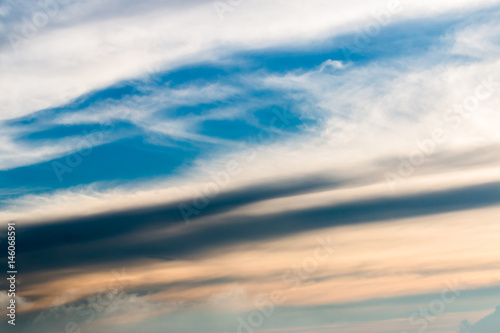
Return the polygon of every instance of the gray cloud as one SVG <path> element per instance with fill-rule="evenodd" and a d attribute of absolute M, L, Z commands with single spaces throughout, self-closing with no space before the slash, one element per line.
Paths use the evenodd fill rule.
<path fill-rule="evenodd" d="M 409 195 L 389 196 L 362 200 L 324 207 L 314 207 L 299 211 L 276 213 L 263 216 L 237 216 L 217 218 L 217 223 L 208 223 L 203 219 L 261 200 L 275 198 L 338 186 L 337 182 L 331 181 L 328 187 L 317 180 L 308 184 L 306 179 L 294 184 L 278 183 L 257 186 L 234 192 L 229 192 L 214 199 L 198 219 L 193 219 L 194 223 L 186 225 L 176 204 L 88 217 L 72 220 L 67 220 L 52 224 L 20 226 L 19 235 L 20 243 L 18 255 L 23 263 L 25 272 L 75 266 L 101 264 L 118 261 L 125 261 L 154 256 L 163 256 L 173 258 L 190 256 L 195 257 L 206 250 L 237 243 L 268 239 L 301 232 L 341 225 L 371 222 L 465 210 L 500 204 L 500 183 L 483 184 L 455 189 Z M 148 235 L 173 226 L 177 226 L 176 232 L 168 233 L 160 239 L 152 241 Z M 45 258 L 52 258 L 48 262 Z"/>

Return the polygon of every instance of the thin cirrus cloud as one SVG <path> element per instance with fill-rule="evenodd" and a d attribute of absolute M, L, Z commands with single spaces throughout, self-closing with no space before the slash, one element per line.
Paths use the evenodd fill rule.
<path fill-rule="evenodd" d="M 471 24 L 466 22 L 465 29 L 459 24 L 430 26 L 427 33 L 435 39 L 427 38 L 425 44 L 416 43 L 414 52 L 422 54 L 417 58 L 403 54 L 393 54 L 388 58 L 385 52 L 374 52 L 370 59 L 360 60 L 359 67 L 350 61 L 325 72 L 325 64 L 330 64 L 332 55 L 342 59 L 343 49 L 335 48 L 299 54 L 281 51 L 253 53 L 236 67 L 206 65 L 153 76 L 137 81 L 124 82 L 115 87 L 96 92 L 66 106 L 39 112 L 31 116 L 5 122 L 9 127 L 22 128 L 24 132 L 11 151 L 19 150 L 19 156 L 6 156 L 5 184 L 14 184 L 31 172 L 38 173 L 39 187 L 64 188 L 97 180 L 134 179 L 138 177 L 166 176 L 181 165 L 197 169 L 196 165 L 211 163 L 205 156 L 217 156 L 221 146 L 227 150 L 239 146 L 233 142 L 255 142 L 256 135 L 269 131 L 283 138 L 282 144 L 266 147 L 263 155 L 278 151 L 297 150 L 297 143 L 283 135 L 292 130 L 304 137 L 323 140 L 319 147 L 314 140 L 314 147 L 303 147 L 303 154 L 322 155 L 322 160 L 312 159 L 315 168 L 331 168 L 330 163 L 341 166 L 344 162 L 361 155 L 370 156 L 372 161 L 410 152 L 417 141 L 430 136 L 427 123 L 443 126 L 442 117 L 450 107 L 474 92 L 479 83 L 490 80 L 496 65 L 490 61 L 461 60 L 459 66 L 448 48 L 456 49 Z M 442 147 L 450 150 L 477 149 L 479 141 L 486 136 L 496 143 L 494 104 L 497 98 L 493 96 L 481 104 L 482 116 L 465 119 L 458 128 L 446 129 L 454 139 L 444 143 Z M 116 122 L 116 130 L 106 134 L 85 162 L 103 169 L 102 160 L 109 156 L 100 178 L 95 178 L 91 167 L 77 169 L 74 174 L 66 173 L 64 182 L 59 182 L 53 169 L 53 157 L 60 157 L 56 162 L 65 163 L 65 153 L 77 151 L 84 130 L 93 131 L 104 123 Z M 32 154 L 30 159 L 40 158 L 34 167 L 26 166 L 23 149 L 29 143 L 51 145 L 47 151 L 37 149 L 38 155 Z M 165 162 L 134 166 L 136 160 L 122 146 L 134 147 L 135 154 L 143 154 L 144 159 L 157 159 Z M 269 119 L 285 108 L 288 115 L 278 132 L 269 126 Z M 407 36 L 398 36 L 394 30 L 380 36 L 380 42 L 406 40 Z M 387 62 L 399 63 L 410 62 L 403 74 L 395 65 L 388 71 Z M 395 120 L 399 125 L 387 132 L 387 124 Z M 433 63 L 437 51 L 442 55 L 441 62 Z M 384 147 L 382 151 L 367 149 L 368 145 Z M 460 77 L 462 85 L 449 85 Z M 67 126 L 66 133 L 59 134 L 61 125 Z M 228 74 L 236 69 L 240 73 L 235 77 Z M 128 165 L 127 170 L 120 172 L 120 166 Z M 448 147 L 461 142 L 463 147 Z M 390 152 L 385 142 L 392 142 Z M 298 69 L 298 63 L 309 65 Z M 377 86 L 365 82 L 378 81 Z M 451 30 L 456 39 L 448 37 Z M 336 155 L 328 154 L 327 151 L 336 151 Z M 8 165 L 19 165 L 23 167 L 13 168 Z M 364 53 L 371 53 L 368 46 Z"/>
<path fill-rule="evenodd" d="M 358 30 L 376 22 L 371 13 L 389 8 L 386 2 L 269 2 L 241 1 L 220 19 L 212 2 L 144 2 L 114 1 L 103 5 L 93 1 L 65 1 L 48 23 L 14 53 L 8 39 L 1 40 L 2 96 L 0 166 L 0 218 L 19 221 L 19 259 L 24 265 L 22 314 L 28 319 L 20 324 L 25 332 L 63 330 L 60 318 L 94 332 L 194 332 L 237 331 L 238 318 L 246 318 L 255 308 L 255 297 L 274 290 L 285 290 L 287 300 L 260 329 L 281 332 L 397 332 L 417 329 L 410 319 L 415 312 L 431 332 L 482 332 L 497 315 L 473 325 L 461 319 L 479 320 L 498 305 L 497 242 L 492 241 L 500 197 L 498 111 L 500 83 L 498 55 L 498 5 L 493 1 L 441 1 L 401 2 L 402 9 L 381 31 L 360 46 Z M 318 236 L 335 244 L 332 259 L 302 280 L 296 289 L 282 276 L 314 252 Z M 467 287 L 436 321 L 427 321 L 417 312 L 440 297 L 441 289 L 459 277 Z M 31 3 L 6 4 L 0 12 L 10 17 L 1 26 L 2 31 L 22 33 L 22 17 L 40 9 Z M 103 297 L 103 284 L 126 266 L 126 284 L 111 293 L 113 301 L 95 314 L 88 307 Z M 410 174 L 402 175 L 402 161 L 408 164 L 416 150 L 424 160 Z M 240 171 L 223 186 L 214 180 L 232 164 Z M 202 209 L 198 203 L 209 183 L 219 190 Z M 485 96 L 473 111 L 462 109 L 479 90 Z M 446 135 L 442 142 L 429 144 L 436 130 Z M 187 221 L 181 206 L 197 210 Z M 62 173 L 55 168 L 74 163 Z"/>
<path fill-rule="evenodd" d="M 31 35 L 23 46 L 14 43 L 20 55 L 16 56 L 10 44 L 5 41 L 0 56 L 3 65 L 2 72 L 11 79 L 0 81 L 0 86 L 5 93 L 2 103 L 7 109 L 1 118 L 6 119 L 27 114 L 39 109 L 55 106 L 95 89 L 102 88 L 117 81 L 144 74 L 150 68 L 159 65 L 171 69 L 176 65 L 195 60 L 215 60 L 221 50 L 239 47 L 254 49 L 279 44 L 290 44 L 297 40 L 305 42 L 312 37 L 325 37 L 334 31 L 338 34 L 352 32 L 356 26 L 371 18 L 369 12 L 387 8 L 387 2 L 359 1 L 352 3 L 316 1 L 306 12 L 286 1 L 268 3 L 260 1 L 248 1 L 221 21 L 210 1 L 183 3 L 173 2 L 158 8 L 157 2 L 145 2 L 141 10 L 115 2 L 123 11 L 116 11 L 113 6 L 96 9 L 97 1 L 64 1 L 49 22 Z M 444 9 L 458 9 L 490 4 L 492 1 L 443 1 L 437 4 L 433 1 L 425 1 L 417 3 L 403 2 L 402 17 L 413 17 L 433 15 Z M 19 16 L 23 17 L 43 11 L 38 4 L 29 3 Z M 23 26 L 20 22 L 3 26 L 4 31 L 14 33 L 22 37 Z M 128 10 L 136 10 L 133 15 L 122 15 Z M 308 20 L 302 25 L 295 24 L 299 20 Z M 84 14 L 92 12 L 92 20 Z M 84 20 L 77 19 L 82 11 Z M 96 17 L 96 13 L 108 13 Z M 186 28 L 185 22 L 193 23 Z"/>

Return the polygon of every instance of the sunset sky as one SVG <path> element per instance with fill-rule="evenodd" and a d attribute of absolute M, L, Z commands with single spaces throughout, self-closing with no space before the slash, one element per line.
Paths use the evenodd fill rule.
<path fill-rule="evenodd" d="M 7 324 L 8 285 L 4 276 L 0 282 L 1 332 L 44 333 L 455 333 L 498 333 L 500 322 L 500 1 L 484 0 L 224 0 L 146 1 L 120 0 L 0 1 L 0 237 L 2 276 L 7 272 L 7 222 L 16 223 L 17 305 L 16 326 Z"/>

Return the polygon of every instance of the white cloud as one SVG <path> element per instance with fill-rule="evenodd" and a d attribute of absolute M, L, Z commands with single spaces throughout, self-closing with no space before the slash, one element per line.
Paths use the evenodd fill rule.
<path fill-rule="evenodd" d="M 480 23 L 471 25 L 462 30 L 457 33 L 455 41 L 452 48 L 452 53 L 459 55 L 466 55 L 475 58 L 496 60 L 500 54 L 500 45 L 498 35 L 498 31 L 500 27 L 498 23 L 498 15 L 495 15 L 495 17 L 491 19 L 486 23 Z"/>
<path fill-rule="evenodd" d="M 384 59 L 359 67 L 347 65 L 338 71 L 318 71 L 322 64 L 307 72 L 292 72 L 281 75 L 251 74 L 241 78 L 246 85 L 282 91 L 296 104 L 302 116 L 322 119 L 319 129 L 304 127 L 302 133 L 274 144 L 261 144 L 257 155 L 249 161 L 249 150 L 231 149 L 198 161 L 180 177 L 155 183 L 131 184 L 111 189 L 104 189 L 95 185 L 16 199 L 9 202 L 12 206 L 1 214 L 6 219 L 47 219 L 63 216 L 70 214 L 82 214 L 157 203 L 189 197 L 211 178 L 206 170 L 221 171 L 229 160 L 240 161 L 245 172 L 231 181 L 230 189 L 268 180 L 303 176 L 318 173 L 370 179 L 372 185 L 377 187 L 376 196 L 388 191 L 383 172 L 397 170 L 397 157 L 407 158 L 418 146 L 417 142 L 428 139 L 434 129 L 449 125 L 443 124 L 443 117 L 456 103 L 461 103 L 474 93 L 481 81 L 500 71 L 500 63 L 486 56 L 471 62 L 447 61 L 462 39 L 464 31 L 477 34 L 478 40 L 494 34 L 490 31 L 474 28 L 477 24 L 471 23 L 423 55 L 394 60 L 393 66 L 383 65 Z M 150 115 L 164 104 L 175 106 L 190 100 L 193 104 L 226 98 L 239 93 L 244 89 L 215 84 L 189 87 L 182 90 L 159 90 L 148 97 L 99 104 L 81 112 L 59 116 L 53 121 L 58 124 L 73 124 L 98 122 L 114 119 L 125 119 L 153 133 L 160 133 L 193 140 L 208 141 L 212 139 L 190 132 L 191 124 L 208 119 L 229 118 L 242 112 L 247 105 L 239 105 L 232 109 L 219 109 L 202 117 L 195 116 L 184 121 L 162 120 Z M 456 172 L 458 167 L 447 162 L 465 153 L 474 161 L 468 152 L 498 146 L 500 139 L 496 126 L 500 121 L 496 106 L 500 103 L 500 91 L 498 87 L 494 94 L 482 101 L 478 110 L 469 117 L 463 119 L 456 129 L 448 129 L 449 139 L 437 147 L 435 156 L 430 156 L 403 188 L 409 192 L 440 177 L 447 172 Z M 22 150 L 15 159 L 13 151 L 18 148 L 7 140 L 5 156 L 23 163 L 45 159 L 62 153 L 67 150 L 49 151 L 41 149 L 29 158 L 29 150 Z M 492 171 L 499 163 L 496 159 L 482 160 L 478 158 L 477 166 L 461 167 L 462 175 L 483 173 L 485 181 L 499 180 L 499 176 Z M 471 178 L 458 176 L 454 186 L 469 184 Z M 331 59 L 322 65 L 340 67 L 338 60 Z M 234 13 L 247 11 L 242 3 Z M 437 52 L 444 61 L 435 63 Z M 440 186 L 449 186 L 449 179 Z M 213 143 L 226 144 L 222 139 Z M 492 77 L 496 83 L 500 77 Z M 184 188 L 174 190 L 171 186 Z"/>
<path fill-rule="evenodd" d="M 87 134 L 83 132 L 76 136 L 57 140 L 48 140 L 37 143 L 23 143 L 16 141 L 13 134 L 5 134 L 0 136 L 2 140 L 2 146 L 0 149 L 0 171 L 7 170 L 27 165 L 49 161 L 78 151 L 85 150 L 113 141 L 119 138 L 121 134 L 98 132 L 100 134 Z"/>
<path fill-rule="evenodd" d="M 156 1 L 145 2 L 138 7 L 129 1 L 116 1 L 103 7 L 101 2 L 91 1 L 82 3 L 74 2 L 60 6 L 55 16 L 50 18 L 49 23 L 39 28 L 17 55 L 7 42 L 0 50 L 1 71 L 0 88 L 3 92 L 0 102 L 4 107 L 0 119 L 8 119 L 28 114 L 37 110 L 62 104 L 80 95 L 124 79 L 141 75 L 150 68 L 159 65 L 165 69 L 172 69 L 180 64 L 220 58 L 221 54 L 235 49 L 258 48 L 278 45 L 304 43 L 313 38 L 320 38 L 354 31 L 355 27 L 372 20 L 371 11 L 386 10 L 389 1 L 312 1 L 307 12 L 285 0 L 270 2 L 266 1 L 248 0 L 227 14 L 224 21 L 220 21 L 210 1 L 191 2 L 183 6 L 171 5 Z M 468 0 L 458 4 L 454 1 L 401 2 L 404 9 L 400 16 L 404 18 L 433 15 L 431 5 L 442 10 L 464 7 L 477 7 L 491 3 L 487 0 L 477 1 Z M 15 22 L 4 29 L 20 34 L 24 23 Z M 24 13 L 37 13 L 42 10 L 34 3 Z M 100 14 L 95 16 L 97 7 Z"/>
<path fill-rule="evenodd" d="M 321 72 L 330 67 L 330 68 L 335 69 L 342 69 L 344 66 L 342 62 L 337 60 L 333 60 L 329 59 L 321 64 L 320 68 L 320 72 Z"/>
<path fill-rule="evenodd" d="M 208 300 L 206 305 L 211 309 L 215 311 L 229 311 L 234 312 L 243 311 L 251 307 L 251 301 L 247 292 L 245 288 L 237 284 L 232 284 L 217 292 L 210 296 Z"/>
<path fill-rule="evenodd" d="M 108 124 L 118 120 L 129 122 L 144 130 L 151 135 L 157 134 L 166 135 L 174 139 L 208 142 L 216 144 L 229 144 L 224 140 L 196 134 L 196 127 L 200 122 L 210 119 L 229 119 L 241 112 L 241 108 L 225 109 L 219 109 L 209 114 L 198 116 L 187 116 L 182 119 L 169 117 L 168 112 L 162 116 L 155 115 L 155 112 L 166 109 L 173 109 L 180 106 L 193 106 L 203 103 L 208 103 L 226 99 L 241 92 L 239 88 L 218 84 L 205 84 L 173 89 L 163 86 L 151 90 L 146 96 L 139 96 L 125 97 L 117 101 L 109 100 L 93 104 L 89 107 L 78 111 L 57 114 L 46 120 L 43 125 L 29 127 L 30 132 L 41 131 L 51 127 L 87 124 L 94 125 L 99 134 L 88 135 L 83 132 L 72 137 L 38 141 L 28 140 L 20 141 L 16 139 L 22 134 L 28 134 L 27 130 L 20 132 L 19 128 L 4 127 L 0 136 L 3 144 L 0 148 L 0 170 L 5 170 L 52 160 L 80 150 L 94 147 L 120 139 L 125 135 L 119 128 L 104 132 L 100 130 L 100 124 Z"/>
<path fill-rule="evenodd" d="M 10 298 L 8 295 L 8 291 L 6 290 L 0 290 L 0 306 L 3 310 L 4 309 L 10 304 L 11 299 L 15 299 L 16 303 L 15 302 L 16 306 L 19 312 L 19 308 L 25 309 L 29 308 L 32 304 L 24 297 L 22 297 L 18 295 L 17 294 L 15 298 Z"/>

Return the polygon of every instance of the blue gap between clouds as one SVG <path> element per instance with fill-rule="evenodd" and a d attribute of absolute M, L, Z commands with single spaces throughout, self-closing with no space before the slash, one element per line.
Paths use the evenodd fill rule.
<path fill-rule="evenodd" d="M 62 184 L 58 181 L 52 169 L 52 162 L 59 162 L 65 164 L 65 157 L 52 161 L 0 172 L 0 181 L 5 188 L 41 187 L 51 189 L 58 189 L 100 181 L 134 180 L 172 174 L 179 166 L 188 164 L 205 152 L 220 149 L 220 147 L 205 145 L 203 149 L 195 144 L 183 142 L 177 146 L 169 147 L 154 145 L 147 141 L 147 134 L 142 137 L 135 137 L 94 148 L 91 155 L 83 158 L 82 163 L 70 174 L 65 174 Z M 204 64 L 189 66 L 167 73 L 156 73 L 146 80 L 148 84 L 173 88 L 180 88 L 186 84 L 216 82 L 234 84 L 234 76 L 256 72 L 284 72 L 296 70 L 307 70 L 317 67 L 326 60 L 344 60 L 344 52 L 342 48 L 352 44 L 354 34 L 312 43 L 309 48 L 270 49 L 248 52 L 242 52 L 234 55 L 235 65 L 222 65 Z M 378 59 L 388 60 L 410 54 L 414 56 L 427 51 L 457 20 L 451 18 L 439 21 L 427 20 L 417 20 L 388 26 L 382 29 L 380 34 L 359 51 L 352 49 L 350 55 L 352 61 L 362 65 Z M 200 127 L 201 134 L 232 140 L 246 140 L 256 135 L 261 131 L 273 131 L 268 125 L 273 116 L 271 108 L 281 107 L 293 113 L 293 106 L 288 105 L 281 93 L 255 90 L 248 92 L 248 96 L 241 96 L 232 100 L 194 106 L 187 106 L 174 109 L 171 115 L 178 117 L 184 117 L 188 115 L 200 115 L 223 105 L 229 106 L 249 98 L 279 101 L 273 105 L 254 110 L 241 119 L 229 120 L 207 120 Z M 62 107 L 44 110 L 22 118 L 6 122 L 7 125 L 23 127 L 47 122 L 55 115 L 67 112 L 77 112 L 96 103 L 110 99 L 118 101 L 126 96 L 146 94 L 140 87 L 145 81 L 129 80 L 117 84 L 105 89 L 89 93 Z M 55 127 L 25 135 L 20 139 L 29 140 L 55 139 L 73 135 L 79 135 L 88 125 L 76 125 L 68 127 Z M 298 132 L 304 124 L 314 124 L 314 120 L 294 117 L 281 130 L 290 133 Z M 247 121 L 253 119 L 254 123 Z"/>
<path fill-rule="evenodd" d="M 147 179 L 163 174 L 173 173 L 179 167 L 187 163 L 199 154 L 203 147 L 182 143 L 182 146 L 154 146 L 149 144 L 141 137 L 138 136 L 95 147 L 94 147 L 87 156 L 81 156 L 81 162 L 73 168 L 71 173 L 64 173 L 60 182 L 53 168 L 53 163 L 59 163 L 65 166 L 70 166 L 79 159 L 80 154 L 76 153 L 51 161 L 0 172 L 0 182 L 4 188 L 22 188 L 26 187 L 58 189 L 102 181 L 117 181 Z M 5 200 L 16 196 L 2 196 L 0 200 Z"/>

